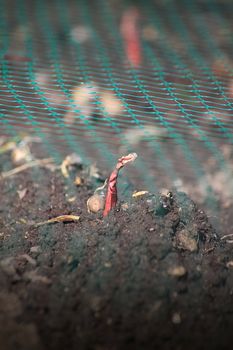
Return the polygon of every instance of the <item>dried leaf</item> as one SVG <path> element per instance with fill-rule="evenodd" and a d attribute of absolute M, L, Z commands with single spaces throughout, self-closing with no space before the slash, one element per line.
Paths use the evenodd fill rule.
<path fill-rule="evenodd" d="M 45 221 L 34 224 L 34 226 L 38 227 L 43 225 L 55 223 L 62 222 L 68 222 L 79 221 L 80 217 L 79 216 L 71 215 L 63 215 L 53 218 L 50 219 Z"/>
<path fill-rule="evenodd" d="M 22 163 L 28 162 L 32 160 L 32 156 L 30 150 L 30 149 L 27 144 L 18 144 L 12 151 L 11 156 L 12 162 L 16 165 Z"/>
<path fill-rule="evenodd" d="M 148 191 L 137 191 L 139 192 L 134 192 L 132 195 L 133 198 L 139 197 L 144 195 L 148 193 Z"/>
<path fill-rule="evenodd" d="M 62 174 L 65 178 L 68 178 L 69 176 L 68 169 L 67 171 L 68 163 L 67 159 L 66 159 L 62 162 L 61 166 L 61 170 Z"/>
<path fill-rule="evenodd" d="M 24 198 L 27 192 L 27 188 L 23 188 L 25 189 L 19 190 L 17 191 L 18 195 L 19 196 L 20 200 Z"/>

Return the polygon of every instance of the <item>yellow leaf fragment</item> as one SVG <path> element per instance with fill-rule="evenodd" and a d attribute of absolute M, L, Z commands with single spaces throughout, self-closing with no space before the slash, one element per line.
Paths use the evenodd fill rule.
<path fill-rule="evenodd" d="M 76 200 L 76 196 L 71 197 L 67 198 L 67 201 L 70 203 L 74 202 Z"/>
<path fill-rule="evenodd" d="M 24 218 L 20 218 L 19 221 L 19 222 L 23 224 L 27 224 L 27 222 Z"/>
<path fill-rule="evenodd" d="M 84 180 L 79 176 L 77 176 L 74 181 L 74 183 L 76 186 L 80 186 L 84 184 Z"/>
<path fill-rule="evenodd" d="M 62 216 L 55 217 L 45 221 L 37 223 L 34 225 L 37 227 L 48 224 L 56 223 L 61 222 L 68 222 L 79 221 L 80 217 L 75 215 L 60 215 Z"/>
<path fill-rule="evenodd" d="M 133 199 L 134 198 L 141 196 L 142 196 L 148 193 L 148 191 L 137 191 L 139 192 L 134 192 L 132 195 Z"/>
<path fill-rule="evenodd" d="M 68 159 L 64 159 L 61 165 L 61 169 L 62 175 L 66 178 L 70 177 L 69 176 L 69 174 L 67 168 L 69 164 L 70 163 L 66 160 Z"/>
<path fill-rule="evenodd" d="M 12 150 L 16 147 L 16 143 L 12 141 L 10 141 L 8 142 L 3 144 L 0 148 L 0 154 L 2 154 Z"/>

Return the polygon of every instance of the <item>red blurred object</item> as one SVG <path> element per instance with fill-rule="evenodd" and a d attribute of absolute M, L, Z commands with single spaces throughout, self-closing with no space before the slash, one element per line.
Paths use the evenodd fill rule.
<path fill-rule="evenodd" d="M 129 7 L 124 13 L 122 17 L 121 24 L 121 31 L 124 42 L 126 54 L 128 59 L 130 62 L 134 67 L 138 67 L 141 63 L 142 59 L 141 54 L 141 48 L 139 30 L 138 25 L 139 17 L 139 13 L 136 7 Z"/>
<path fill-rule="evenodd" d="M 31 59 L 29 57 L 16 55 L 14 54 L 5 54 L 4 56 L 4 60 L 8 60 L 10 62 L 31 62 Z"/>
<path fill-rule="evenodd" d="M 105 206 L 103 214 L 103 216 L 105 216 L 109 213 L 111 209 L 115 207 L 117 202 L 117 181 L 119 170 L 126 164 L 133 161 L 137 158 L 137 154 L 135 153 L 131 153 L 130 155 L 124 156 L 119 159 L 115 168 L 111 174 L 108 181 L 108 186 L 106 198 L 105 202 Z"/>

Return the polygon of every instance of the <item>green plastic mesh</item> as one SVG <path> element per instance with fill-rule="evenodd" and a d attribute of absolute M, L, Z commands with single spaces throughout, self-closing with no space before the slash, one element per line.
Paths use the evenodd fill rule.
<path fill-rule="evenodd" d="M 232 109 L 233 86 L 232 73 L 232 2 L 225 0 L 181 0 L 139 1 L 101 0 L 96 1 L 78 0 L 27 0 L 0 0 L 0 53 L 1 57 L 0 98 L 1 137 L 17 137 L 23 133 L 37 135 L 43 142 L 44 151 L 60 163 L 65 155 L 74 152 L 91 162 L 96 161 L 110 170 L 118 156 L 130 151 L 136 151 L 139 155 L 135 168 L 135 177 L 143 187 L 153 191 L 162 186 L 173 186 L 187 191 L 192 195 L 199 194 L 219 196 L 226 188 L 226 196 L 233 193 L 232 176 L 232 132 L 233 128 Z M 123 14 L 137 11 L 141 61 L 139 65 L 133 65 L 128 56 L 122 28 Z M 217 183 L 222 185 L 219 190 Z"/>

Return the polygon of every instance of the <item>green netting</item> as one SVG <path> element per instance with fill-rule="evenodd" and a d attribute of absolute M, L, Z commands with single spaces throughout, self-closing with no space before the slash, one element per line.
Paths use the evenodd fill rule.
<path fill-rule="evenodd" d="M 176 186 L 195 195 L 195 185 L 197 194 L 220 196 L 216 176 L 223 173 L 221 190 L 227 187 L 226 193 L 232 193 L 233 186 L 231 182 L 232 164 L 231 151 L 233 142 L 232 131 L 233 126 L 232 113 L 233 82 L 232 77 L 232 2 L 227 0 L 186 0 L 134 1 L 38 0 L 0 0 L 0 51 L 1 59 L 0 98 L 1 136 L 11 138 L 24 133 L 36 135 L 43 141 L 44 151 L 60 163 L 65 155 L 74 152 L 91 162 L 95 160 L 107 168 L 111 168 L 119 154 L 129 151 L 135 151 L 140 155 L 135 165 L 137 182 L 151 190 L 164 186 Z M 128 22 L 136 9 L 137 15 L 137 30 L 141 60 L 139 65 L 134 65 L 127 52 L 127 45 L 122 26 L 123 17 L 128 14 Z"/>

